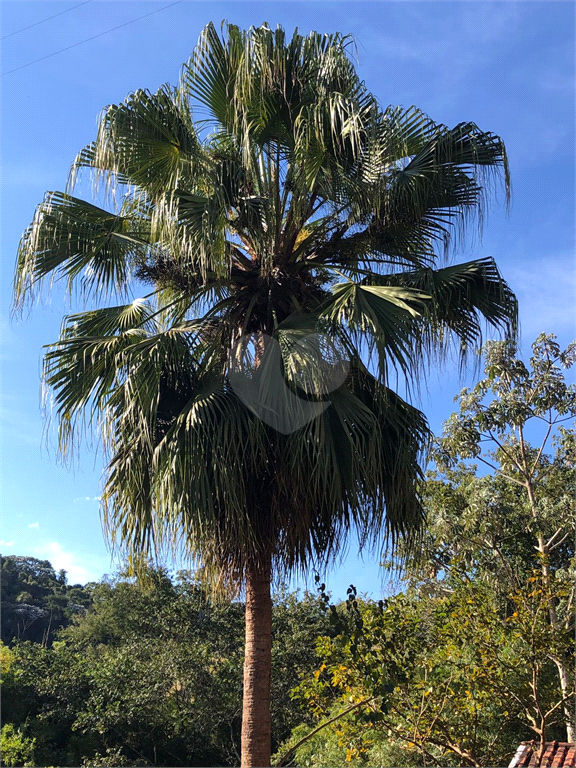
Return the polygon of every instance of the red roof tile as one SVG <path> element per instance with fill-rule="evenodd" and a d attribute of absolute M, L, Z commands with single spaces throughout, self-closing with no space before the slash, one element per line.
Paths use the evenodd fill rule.
<path fill-rule="evenodd" d="M 554 757 L 557 751 L 558 742 L 552 742 L 545 745 L 545 750 L 541 760 L 540 765 L 543 768 L 551 768 Z"/>
<path fill-rule="evenodd" d="M 572 743 L 567 743 L 554 741 L 546 743 L 541 762 L 538 758 L 540 750 L 540 746 L 531 742 L 522 742 L 519 746 L 512 760 L 509 765 L 509 768 L 576 768 L 576 745 Z"/>

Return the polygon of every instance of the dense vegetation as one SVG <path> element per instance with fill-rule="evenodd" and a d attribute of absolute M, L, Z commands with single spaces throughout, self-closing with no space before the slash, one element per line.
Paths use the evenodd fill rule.
<path fill-rule="evenodd" d="M 237 602 L 210 602 L 192 574 L 182 573 L 172 580 L 163 570 L 148 570 L 142 585 L 125 576 L 93 586 L 91 608 L 79 615 L 73 625 L 64 628 L 50 648 L 38 643 L 17 641 L 3 649 L 3 720 L 22 730 L 34 743 L 34 765 L 238 765 L 241 711 L 244 604 Z M 278 593 L 275 600 L 273 633 L 274 665 L 272 722 L 276 741 L 286 738 L 303 717 L 289 693 L 301 674 L 313 670 L 315 639 L 329 629 L 320 599 Z M 17 569 L 19 564 L 6 557 L 6 566 Z"/>
<path fill-rule="evenodd" d="M 573 364 L 576 347 L 561 351 L 551 336 L 542 336 L 536 341 L 530 370 L 516 357 L 511 344 L 489 344 L 486 350 L 486 379 L 460 395 L 460 411 L 447 423 L 444 435 L 436 444 L 434 468 L 421 489 L 429 520 L 418 549 L 398 550 L 390 569 L 403 559 L 402 592 L 380 603 L 362 600 L 351 587 L 347 601 L 332 606 L 322 584 L 317 597 L 278 593 L 274 600 L 272 717 L 275 763 L 308 766 L 485 766 L 506 764 L 521 739 L 573 738 L 574 533 L 575 431 L 566 426 L 576 410 L 576 388 L 566 386 L 561 368 Z M 15 605 L 34 605 L 39 609 L 38 628 L 7 623 L 3 654 L 3 762 L 7 765 L 238 765 L 240 745 L 244 603 L 210 600 L 193 574 L 184 571 L 171 578 L 164 570 L 148 568 L 140 583 L 126 574 L 84 588 L 72 587 L 43 560 L 3 558 L 3 607 L 10 621 Z M 55 595 L 66 598 L 57 635 L 46 631 L 45 614 Z M 480 473 L 477 465 L 489 461 L 489 474 Z"/>
<path fill-rule="evenodd" d="M 58 629 L 70 625 L 73 616 L 83 611 L 91 603 L 91 586 L 67 585 L 66 571 L 60 570 L 57 574 L 49 562 L 30 557 L 1 557 L 2 576 L 1 585 L 2 620 L 1 629 L 1 641 L 10 645 L 14 640 L 28 640 L 50 646 Z"/>

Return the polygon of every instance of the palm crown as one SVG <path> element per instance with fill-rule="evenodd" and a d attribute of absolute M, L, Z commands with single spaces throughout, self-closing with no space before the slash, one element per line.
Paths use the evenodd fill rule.
<path fill-rule="evenodd" d="M 414 531 L 422 516 L 417 494 L 418 458 L 427 436 L 426 419 L 389 387 L 392 372 L 414 377 L 432 353 L 445 353 L 455 341 L 462 356 L 480 342 L 482 319 L 509 335 L 515 333 L 516 301 L 491 259 L 438 267 L 439 258 L 467 216 L 481 210 L 486 180 L 501 171 L 508 190 L 507 161 L 501 139 L 467 122 L 450 129 L 435 123 L 416 108 L 382 110 L 355 73 L 345 36 L 313 34 L 286 39 L 283 30 L 264 26 L 243 31 L 230 24 L 224 37 L 207 25 L 177 87 L 132 93 L 123 103 L 105 108 L 95 142 L 78 153 L 67 192 L 47 193 L 21 243 L 15 283 L 18 305 L 50 275 L 96 299 L 120 296 L 123 303 L 66 316 L 60 338 L 45 354 L 45 378 L 53 394 L 63 449 L 83 425 L 100 426 L 109 457 L 104 497 L 107 524 L 136 553 L 177 537 L 206 565 L 239 583 L 248 565 L 271 555 L 280 569 L 335 555 L 350 524 L 355 523 L 363 541 Z M 88 167 L 117 202 L 112 213 L 72 195 L 76 175 Z M 238 364 L 255 392 L 260 411 L 232 383 Z M 344 359 L 348 376 L 327 387 L 325 369 Z M 313 418 L 300 420 L 296 410 L 319 404 Z M 292 420 L 296 429 L 278 429 L 280 413 Z M 145 298 L 130 299 L 143 285 L 150 286 Z"/>

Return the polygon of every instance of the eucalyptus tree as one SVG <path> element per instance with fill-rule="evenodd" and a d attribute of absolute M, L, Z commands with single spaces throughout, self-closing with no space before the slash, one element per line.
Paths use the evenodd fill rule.
<path fill-rule="evenodd" d="M 574 634 L 574 602 L 576 591 L 574 584 L 574 466 L 576 433 L 571 426 L 576 415 L 576 385 L 566 383 L 562 369 L 569 370 L 576 361 L 576 340 L 562 350 L 554 335 L 541 333 L 533 344 L 529 367 L 519 358 L 513 341 L 489 342 L 484 349 L 486 377 L 472 389 L 464 389 L 458 397 L 459 410 L 445 423 L 436 462 L 451 480 L 459 473 L 463 480 L 468 472 L 456 461 L 474 459 L 488 468 L 494 476 L 483 487 L 477 482 L 475 492 L 466 494 L 470 500 L 460 511 L 461 532 L 472 515 L 476 516 L 476 532 L 487 539 L 499 566 L 501 582 L 516 590 L 528 566 L 539 568 L 543 594 L 547 595 L 548 622 L 556 637 Z M 568 742 L 574 741 L 576 730 L 574 712 L 574 683 L 572 647 L 571 643 L 560 652 L 550 646 L 549 657 L 556 665 Z M 506 523 L 498 525 L 493 510 L 500 516 L 507 506 Z M 506 552 L 512 535 L 516 551 Z M 466 545 L 462 554 L 467 558 Z M 531 445 L 527 438 L 536 439 Z M 493 573 L 499 569 L 492 564 Z"/>
<path fill-rule="evenodd" d="M 487 183 L 502 176 L 508 192 L 508 169 L 503 141 L 468 122 L 450 128 L 436 123 L 415 107 L 382 109 L 358 76 L 349 55 L 350 39 L 339 34 L 286 35 L 282 29 L 225 27 L 222 35 L 209 23 L 183 71 L 179 87 L 137 92 L 103 111 L 96 140 L 77 155 L 67 192 L 48 192 L 21 242 L 16 279 L 16 306 L 37 293 L 47 277 L 61 279 L 99 306 L 65 317 L 60 337 L 46 352 L 44 374 L 59 423 L 63 451 L 84 427 L 99 427 L 109 456 L 103 498 L 106 530 L 132 554 L 179 542 L 203 567 L 207 577 L 246 588 L 246 620 L 242 765 L 269 766 L 271 577 L 337 557 L 350 526 L 356 526 L 363 544 L 377 545 L 416 530 L 423 515 L 417 493 L 419 457 L 429 435 L 425 418 L 390 387 L 395 375 L 411 380 L 431 357 L 456 348 L 463 357 L 480 342 L 482 319 L 509 335 L 516 332 L 516 300 L 491 259 L 438 264 L 452 237 L 482 207 Z M 86 167 L 110 194 L 110 211 L 75 197 L 73 184 Z"/>

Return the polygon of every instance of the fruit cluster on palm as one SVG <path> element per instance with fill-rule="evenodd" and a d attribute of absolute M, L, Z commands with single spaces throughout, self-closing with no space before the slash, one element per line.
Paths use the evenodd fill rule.
<path fill-rule="evenodd" d="M 137 92 L 103 112 L 96 141 L 80 152 L 73 166 L 69 191 L 48 193 L 21 242 L 16 279 L 16 304 L 35 294 L 46 277 L 60 279 L 106 305 L 65 317 L 60 338 L 45 355 L 45 380 L 52 393 L 64 451 L 83 426 L 99 427 L 109 456 L 104 493 L 105 523 L 131 554 L 143 554 L 165 543 L 180 543 L 212 576 L 246 588 L 247 634 L 242 765 L 269 766 L 270 575 L 335 557 L 352 525 L 364 543 L 373 543 L 415 531 L 422 516 L 417 490 L 419 456 L 428 435 L 425 418 L 389 387 L 395 373 L 410 380 L 433 355 L 455 348 L 462 356 L 479 345 L 482 320 L 509 335 L 515 333 L 516 301 L 491 259 L 437 267 L 453 233 L 483 203 L 484 179 L 501 170 L 508 188 L 506 153 L 500 139 L 469 122 L 447 129 L 414 108 L 381 108 L 359 79 L 349 57 L 347 37 L 314 33 L 287 39 L 282 29 L 227 27 L 222 37 L 211 24 L 205 28 L 177 87 Z M 75 178 L 83 168 L 89 168 L 113 201 L 110 212 L 72 195 Z"/>

